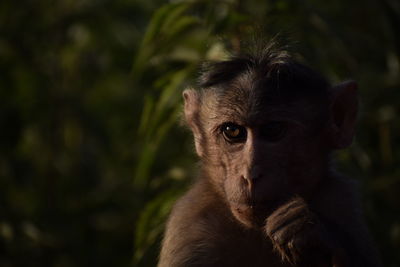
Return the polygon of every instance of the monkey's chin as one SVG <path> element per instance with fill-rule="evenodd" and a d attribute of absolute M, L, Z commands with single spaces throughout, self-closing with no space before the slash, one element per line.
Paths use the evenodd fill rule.
<path fill-rule="evenodd" d="M 249 228 L 255 228 L 262 227 L 264 224 L 266 217 L 262 216 L 262 215 L 255 212 L 254 208 L 248 205 L 240 204 L 231 204 L 230 210 L 231 208 L 232 213 L 237 220 L 245 226 Z"/>

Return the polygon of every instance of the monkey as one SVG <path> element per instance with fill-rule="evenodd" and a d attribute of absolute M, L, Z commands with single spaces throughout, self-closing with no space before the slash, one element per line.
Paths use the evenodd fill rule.
<path fill-rule="evenodd" d="M 359 266 L 370 267 L 381 266 L 380 258 L 368 230 L 363 216 L 356 183 L 335 170 L 332 162 L 334 151 L 348 147 L 352 142 L 355 132 L 358 105 L 357 82 L 350 80 L 333 86 L 323 75 L 298 61 L 285 49 L 272 42 L 260 49 L 232 56 L 225 60 L 207 64 L 200 77 L 198 88 L 184 89 L 184 118 L 194 137 L 195 150 L 200 160 L 199 175 L 187 192 L 175 203 L 167 223 L 158 263 L 158 267 L 239 266 L 256 266 L 277 267 L 291 266 L 314 267 L 327 266 L 336 267 Z"/>

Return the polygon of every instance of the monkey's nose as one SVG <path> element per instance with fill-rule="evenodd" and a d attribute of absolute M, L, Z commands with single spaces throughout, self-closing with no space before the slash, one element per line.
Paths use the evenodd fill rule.
<path fill-rule="evenodd" d="M 262 169 L 258 166 L 253 166 L 249 168 L 248 168 L 242 176 L 242 179 L 247 188 L 251 191 L 255 189 L 255 186 L 262 177 Z"/>
<path fill-rule="evenodd" d="M 246 187 L 250 186 L 250 182 L 246 177 L 242 175 L 242 177 L 241 175 L 242 181 Z"/>
<path fill-rule="evenodd" d="M 242 180 L 242 181 L 245 187 L 250 191 L 252 191 L 255 182 L 258 177 L 245 176 L 243 175 L 241 176 Z"/>

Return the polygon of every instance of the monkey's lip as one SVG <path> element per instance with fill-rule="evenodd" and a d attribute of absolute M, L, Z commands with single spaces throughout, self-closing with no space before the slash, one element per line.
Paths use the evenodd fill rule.
<path fill-rule="evenodd" d="M 231 203 L 231 210 L 234 216 L 241 222 L 247 226 L 252 227 L 257 226 L 261 226 L 263 225 L 266 218 L 266 212 L 265 214 L 266 209 L 260 209 L 260 207 L 252 205 L 235 203 Z"/>
<path fill-rule="evenodd" d="M 249 227 L 252 227 L 254 223 L 253 222 L 253 211 L 251 207 L 251 206 L 246 205 L 242 204 L 232 203 L 230 204 L 232 213 L 240 222 Z"/>
<path fill-rule="evenodd" d="M 239 221 L 246 225 L 250 227 L 260 227 L 264 226 L 266 218 L 274 211 L 276 207 L 271 205 L 267 202 L 268 203 L 255 203 L 254 205 L 237 203 L 230 203 L 232 213 Z"/>

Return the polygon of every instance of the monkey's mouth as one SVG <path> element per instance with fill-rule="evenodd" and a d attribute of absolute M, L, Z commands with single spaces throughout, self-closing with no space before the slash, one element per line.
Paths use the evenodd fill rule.
<path fill-rule="evenodd" d="M 268 209 L 264 206 L 262 207 L 243 204 L 232 203 L 231 206 L 231 210 L 236 219 L 243 224 L 248 227 L 261 227 L 264 225 L 265 221 L 268 216 Z"/>
<path fill-rule="evenodd" d="M 276 205 L 271 205 L 267 203 L 258 203 L 254 205 L 231 203 L 230 206 L 232 212 L 236 219 L 243 224 L 248 227 L 263 227 L 267 218 L 276 208 L 280 202 L 275 201 Z"/>

